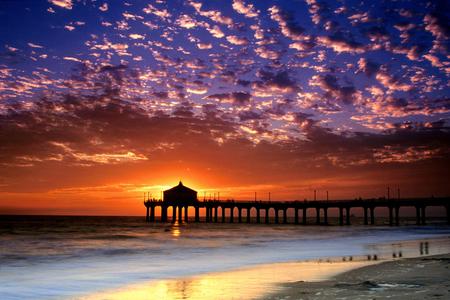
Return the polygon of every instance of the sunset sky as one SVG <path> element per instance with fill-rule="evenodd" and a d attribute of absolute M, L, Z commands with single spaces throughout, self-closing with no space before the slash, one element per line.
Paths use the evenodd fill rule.
<path fill-rule="evenodd" d="M 283 1 L 229 0 L 111 1 L 98 0 L 2 0 L 0 4 L 0 213 L 140 215 L 145 211 L 142 203 L 144 191 L 158 198 L 161 190 L 182 182 L 202 195 L 220 192 L 221 198 L 252 199 L 257 191 L 259 199 L 266 200 L 270 191 L 273 200 L 311 199 L 315 188 L 319 198 L 324 198 L 327 189 L 331 199 L 386 196 L 387 185 L 406 196 L 449 196 L 450 136 L 449 123 L 450 111 L 449 8 L 446 1 L 356 1 L 289 0 Z"/>

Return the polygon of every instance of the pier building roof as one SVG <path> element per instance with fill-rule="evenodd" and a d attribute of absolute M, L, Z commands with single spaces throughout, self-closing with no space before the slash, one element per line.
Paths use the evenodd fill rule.
<path fill-rule="evenodd" d="M 187 187 L 183 185 L 181 181 L 180 181 L 178 185 L 171 188 L 163 192 L 164 196 L 164 202 L 165 202 L 171 205 L 189 205 L 193 204 L 197 202 L 197 191 L 194 190 Z"/>

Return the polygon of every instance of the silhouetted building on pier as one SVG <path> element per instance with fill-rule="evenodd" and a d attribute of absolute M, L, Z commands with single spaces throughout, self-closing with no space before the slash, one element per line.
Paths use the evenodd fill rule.
<path fill-rule="evenodd" d="M 198 201 L 197 196 L 197 191 L 189 188 L 183 185 L 181 180 L 178 185 L 174 187 L 163 192 L 164 196 L 164 203 L 170 206 L 174 205 L 177 206 L 188 206 L 186 205 L 192 206 L 196 205 Z"/>
<path fill-rule="evenodd" d="M 184 221 L 187 222 L 189 217 L 188 214 L 189 207 L 193 207 L 195 210 L 195 221 L 197 222 L 201 221 L 199 217 L 201 204 L 197 198 L 197 191 L 184 186 L 180 180 L 178 185 L 163 192 L 164 196 L 162 200 L 151 200 L 143 201 L 147 209 L 146 220 L 151 222 L 155 222 L 155 209 L 157 206 L 161 207 L 161 222 L 168 222 L 168 210 L 170 206 L 172 209 L 172 222 L 178 219 L 179 223 L 183 221 L 183 210 L 184 212 Z"/>

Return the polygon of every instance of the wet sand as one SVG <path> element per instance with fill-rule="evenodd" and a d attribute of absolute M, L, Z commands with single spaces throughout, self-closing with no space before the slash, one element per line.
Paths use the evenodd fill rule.
<path fill-rule="evenodd" d="M 71 299 L 95 300 L 150 299 L 178 300 L 183 299 L 208 300 L 215 299 L 236 299 L 243 300 L 266 299 L 290 300 L 295 299 L 388 299 L 450 299 L 450 246 L 448 238 L 404 241 L 395 243 L 384 243 L 367 246 L 368 255 L 361 256 L 349 256 L 324 258 L 317 260 L 260 264 L 216 272 L 206 272 L 202 274 L 161 279 L 150 281 L 144 281 L 73 297 Z"/>
<path fill-rule="evenodd" d="M 385 262 L 356 269 L 340 274 L 327 281 L 315 282 L 298 282 L 285 284 L 283 289 L 276 293 L 263 297 L 262 299 L 351 299 L 406 299 L 410 300 L 419 299 L 450 299 L 450 254 L 413 258 L 408 258 Z"/>
<path fill-rule="evenodd" d="M 119 300 L 126 299 L 141 300 L 156 299 L 175 300 L 186 299 L 205 300 L 220 299 L 226 300 L 230 299 L 251 300 L 260 298 L 267 294 L 274 293 L 281 290 L 280 285 L 287 282 L 292 283 L 299 280 L 319 281 L 347 271 L 371 264 L 376 262 L 358 261 L 339 261 L 331 262 L 306 261 L 300 262 L 277 263 L 245 267 L 228 271 L 208 273 L 195 276 L 180 278 L 161 280 L 130 285 L 117 289 L 113 289 L 72 299 L 93 300 Z"/>

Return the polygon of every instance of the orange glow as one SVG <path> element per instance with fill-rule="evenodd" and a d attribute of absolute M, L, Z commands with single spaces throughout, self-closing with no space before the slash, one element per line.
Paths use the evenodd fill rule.
<path fill-rule="evenodd" d="M 161 199 L 161 192 L 177 184 L 180 179 L 185 185 L 198 191 L 198 200 L 218 198 L 222 200 L 230 199 L 241 200 L 253 200 L 257 191 L 257 200 L 268 200 L 270 191 L 272 201 L 313 199 L 314 189 L 317 189 L 317 199 L 325 199 L 327 189 L 331 199 L 354 198 L 358 196 L 366 197 L 383 196 L 385 186 L 382 181 L 365 179 L 339 177 L 333 178 L 308 179 L 300 181 L 275 182 L 268 184 L 263 184 L 256 182 L 246 182 L 239 177 L 233 178 L 207 173 L 203 173 L 193 168 L 188 172 L 162 172 L 160 178 L 153 178 L 154 175 L 126 173 L 120 177 L 106 178 L 89 182 L 83 180 L 82 174 L 71 187 L 66 182 L 57 188 L 30 187 L 28 192 L 0 192 L 0 214 L 52 214 L 75 215 L 143 215 L 144 209 L 142 202 L 149 192 L 152 198 Z M 124 177 L 128 177 L 126 182 L 122 181 Z M 254 181 L 260 181 L 255 176 Z M 189 211 L 191 216 L 194 211 Z M 401 196 L 407 196 L 406 192 Z M 172 175 L 178 173 L 182 175 Z"/>
<path fill-rule="evenodd" d="M 150 193 L 153 198 L 160 199 L 162 191 L 176 185 L 181 179 L 186 186 L 197 190 L 199 200 L 219 197 L 220 192 L 220 199 L 253 200 L 256 192 L 258 200 L 268 200 L 270 191 L 272 201 L 313 199 L 314 190 L 317 190 L 317 199 L 325 199 L 327 189 L 330 199 L 352 199 L 358 197 L 376 197 L 385 196 L 386 187 L 389 183 L 398 181 L 397 172 L 392 172 L 386 175 L 382 169 L 355 174 L 344 169 L 338 174 L 329 174 L 313 171 L 294 170 L 277 166 L 277 172 L 272 167 L 262 163 L 257 159 L 251 163 L 240 160 L 221 157 L 214 158 L 219 162 L 203 161 L 196 155 L 192 162 L 171 160 L 156 164 L 148 160 L 114 165 L 96 165 L 89 167 L 51 167 L 35 169 L 30 173 L 24 168 L 18 168 L 12 173 L 6 175 L 11 177 L 11 184 L 0 186 L 0 214 L 45 214 L 80 215 L 132 215 L 141 216 L 145 213 L 143 205 L 144 194 Z M 401 183 L 403 196 L 429 196 L 428 190 L 431 184 L 417 184 L 413 181 L 407 182 L 411 178 L 404 178 Z"/>

